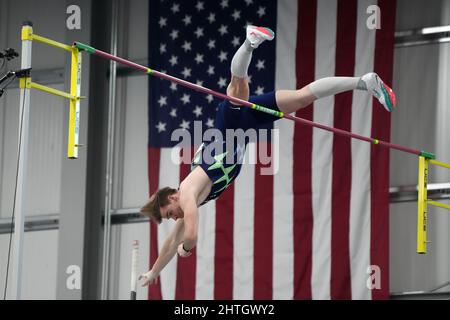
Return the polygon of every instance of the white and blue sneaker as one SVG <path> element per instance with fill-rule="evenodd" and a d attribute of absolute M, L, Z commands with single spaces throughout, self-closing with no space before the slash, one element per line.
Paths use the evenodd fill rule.
<path fill-rule="evenodd" d="M 375 96 L 388 112 L 392 112 L 396 105 L 396 97 L 392 89 L 383 82 L 377 74 L 372 72 L 373 73 L 368 73 L 362 76 L 361 79 L 366 85 L 368 91 L 374 96 Z"/>
<path fill-rule="evenodd" d="M 246 29 L 246 36 L 250 43 L 252 48 L 257 48 L 263 41 L 268 40 L 270 41 L 274 39 L 275 35 L 275 34 L 271 29 L 264 27 L 260 27 L 249 25 L 248 25 Z"/>

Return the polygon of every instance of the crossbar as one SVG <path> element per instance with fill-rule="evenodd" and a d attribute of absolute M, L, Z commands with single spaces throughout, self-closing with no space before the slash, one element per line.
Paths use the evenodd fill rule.
<path fill-rule="evenodd" d="M 364 141 L 387 148 L 394 149 L 404 152 L 432 159 L 435 158 L 434 154 L 424 151 L 414 149 L 373 138 L 360 135 L 340 129 L 327 126 L 312 121 L 276 111 L 270 109 L 235 97 L 229 96 L 199 85 L 175 77 L 149 68 L 117 56 L 105 52 L 79 42 L 74 42 L 74 46 L 89 53 L 114 61 L 146 73 L 150 75 L 176 83 L 191 89 L 239 104 L 263 112 L 271 114 L 280 118 L 283 118 L 291 120 L 301 124 L 332 132 L 336 134 Z"/>
<path fill-rule="evenodd" d="M 418 184 L 418 195 L 417 228 L 417 253 L 421 254 L 425 254 L 427 249 L 426 247 L 427 243 L 427 217 L 428 205 L 439 207 L 445 209 L 450 210 L 450 205 L 439 202 L 429 199 L 427 195 L 428 183 L 428 172 L 430 164 L 439 166 L 450 169 L 450 164 L 419 156 Z"/>

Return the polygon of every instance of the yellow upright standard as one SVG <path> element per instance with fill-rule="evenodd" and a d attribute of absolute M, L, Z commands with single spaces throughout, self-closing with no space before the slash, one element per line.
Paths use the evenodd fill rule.
<path fill-rule="evenodd" d="M 429 165 L 433 165 L 442 167 L 450 170 L 450 164 L 444 163 L 424 156 L 420 156 L 419 159 L 418 192 L 418 208 L 417 231 L 417 253 L 421 254 L 425 254 L 427 249 L 426 245 L 427 243 L 427 206 L 430 205 L 445 209 L 450 210 L 450 205 L 435 201 L 428 198 L 427 190 L 428 182 L 428 171 Z"/>
<path fill-rule="evenodd" d="M 418 207 L 417 230 L 417 253 L 421 254 L 426 253 L 426 244 L 427 210 L 427 192 L 428 170 L 428 159 L 420 155 L 419 160 L 418 188 Z"/>
<path fill-rule="evenodd" d="M 71 72 L 70 93 L 65 92 L 30 81 L 31 77 L 25 79 L 21 79 L 21 85 L 42 91 L 68 99 L 70 101 L 69 106 L 68 142 L 67 153 L 67 157 L 71 159 L 78 159 L 79 135 L 80 104 L 81 78 L 81 53 L 77 47 L 64 44 L 33 33 L 33 29 L 31 25 L 22 26 L 22 41 L 37 41 L 71 53 Z"/>
<path fill-rule="evenodd" d="M 82 56 L 78 48 L 74 47 L 73 46 L 71 56 L 71 76 L 70 93 L 73 98 L 70 99 L 69 120 L 68 145 L 68 158 L 74 159 L 78 158 L 79 136 L 80 107 L 80 99 L 81 77 L 81 64 Z"/>
<path fill-rule="evenodd" d="M 17 174 L 17 187 L 15 195 L 16 211 L 14 222 L 15 227 L 14 238 L 14 252 L 13 263 L 14 267 L 13 278 L 13 299 L 17 300 L 21 298 L 21 286 L 23 244 L 25 220 L 25 215 L 27 203 L 25 196 L 28 158 L 29 130 L 30 90 L 35 89 L 68 99 L 70 103 L 69 117 L 68 148 L 67 154 L 69 158 L 74 159 L 78 158 L 79 136 L 80 102 L 81 72 L 81 55 L 78 48 L 74 46 L 69 46 L 41 36 L 34 34 L 31 22 L 25 22 L 22 27 L 21 33 L 22 47 L 22 57 L 20 79 L 20 93 L 19 154 Z M 33 82 L 30 71 L 31 69 L 31 61 L 32 45 L 33 41 L 37 41 L 71 53 L 71 76 L 70 93 L 65 92 Z"/>

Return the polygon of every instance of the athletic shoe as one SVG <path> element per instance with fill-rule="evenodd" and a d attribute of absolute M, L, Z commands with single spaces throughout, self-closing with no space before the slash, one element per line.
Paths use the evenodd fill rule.
<path fill-rule="evenodd" d="M 376 73 L 367 73 L 360 78 L 366 83 L 367 90 L 375 96 L 388 112 L 392 111 L 396 105 L 396 98 L 394 93 L 392 89 L 384 83 Z"/>
<path fill-rule="evenodd" d="M 251 45 L 251 47 L 256 48 L 264 41 L 267 40 L 271 41 L 275 36 L 275 34 L 271 29 L 264 27 L 260 27 L 249 25 L 248 25 L 246 29 L 246 35 Z"/>

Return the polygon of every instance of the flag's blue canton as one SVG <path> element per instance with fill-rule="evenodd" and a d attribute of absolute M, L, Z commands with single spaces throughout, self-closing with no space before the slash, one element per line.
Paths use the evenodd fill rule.
<path fill-rule="evenodd" d="M 230 66 L 233 55 L 245 39 L 245 26 L 249 24 L 268 27 L 275 31 L 276 23 L 276 1 L 264 0 L 222 0 L 214 1 L 160 0 L 150 2 L 149 67 L 225 94 L 230 77 Z M 149 147 L 173 147 L 178 141 L 171 141 L 172 130 L 183 128 L 193 133 L 194 121 L 202 121 L 203 132 L 213 127 L 218 103 L 222 100 L 166 81 L 149 77 Z M 264 43 L 254 51 L 251 65 L 249 69 L 251 94 L 260 94 L 274 90 L 275 54 L 275 41 Z"/>

